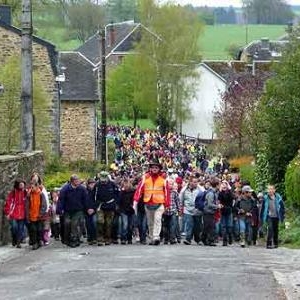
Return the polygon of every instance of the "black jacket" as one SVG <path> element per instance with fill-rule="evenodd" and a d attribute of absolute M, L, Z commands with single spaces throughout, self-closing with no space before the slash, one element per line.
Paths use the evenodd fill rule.
<path fill-rule="evenodd" d="M 133 199 L 135 191 L 135 190 L 131 189 L 133 190 L 123 190 L 120 192 L 118 206 L 119 206 L 119 210 L 117 210 L 121 213 L 124 213 L 130 215 L 134 214 L 133 203 Z"/>

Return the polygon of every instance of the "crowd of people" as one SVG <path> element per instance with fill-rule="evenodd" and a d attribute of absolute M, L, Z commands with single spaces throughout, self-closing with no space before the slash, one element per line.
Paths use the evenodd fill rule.
<path fill-rule="evenodd" d="M 125 127 L 109 126 L 108 137 L 114 140 L 115 148 L 115 158 L 108 171 L 102 170 L 94 177 L 84 180 L 73 174 L 68 182 L 48 193 L 38 173 L 31 175 L 28 187 L 24 180 L 16 180 L 13 189 L 7 196 L 4 212 L 11 225 L 12 245 L 20 249 L 28 231 L 29 243 L 34 250 L 49 243 L 51 238 L 58 240 L 70 247 L 77 247 L 86 240 L 89 245 L 131 244 L 136 243 L 154 245 L 183 243 L 188 246 L 194 243 L 207 246 L 215 246 L 221 241 L 224 247 L 238 242 L 241 247 L 256 245 L 259 238 L 265 236 L 267 248 L 277 248 L 279 244 L 278 235 L 278 225 L 284 218 L 284 203 L 281 197 L 276 191 L 274 185 L 269 185 L 266 191 L 255 192 L 247 181 L 243 181 L 238 174 L 230 175 L 230 165 L 227 159 L 220 156 L 209 157 L 204 146 L 196 139 L 191 139 L 172 132 L 162 136 L 156 131 Z"/>

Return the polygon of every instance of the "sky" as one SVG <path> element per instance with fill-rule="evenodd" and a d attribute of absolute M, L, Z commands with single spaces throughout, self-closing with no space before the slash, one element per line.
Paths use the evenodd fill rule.
<path fill-rule="evenodd" d="M 206 6 L 204 5 L 211 6 L 224 6 L 222 7 L 229 6 L 233 6 L 240 7 L 241 5 L 241 0 L 171 0 L 168 1 L 176 3 L 183 5 L 187 4 L 191 4 L 195 6 Z M 291 5 L 300 5 L 300 0 L 286 0 L 287 3 Z"/>

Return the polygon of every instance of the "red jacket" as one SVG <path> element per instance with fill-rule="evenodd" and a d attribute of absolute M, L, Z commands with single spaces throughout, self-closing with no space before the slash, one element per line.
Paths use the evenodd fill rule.
<path fill-rule="evenodd" d="M 4 208 L 4 214 L 10 218 L 16 220 L 21 220 L 25 219 L 25 208 L 26 190 L 21 190 L 15 189 L 9 193 L 6 199 L 5 205 Z"/>

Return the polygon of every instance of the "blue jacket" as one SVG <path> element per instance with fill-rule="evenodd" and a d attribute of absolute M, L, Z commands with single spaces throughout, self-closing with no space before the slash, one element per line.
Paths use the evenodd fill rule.
<path fill-rule="evenodd" d="M 279 219 L 279 221 L 283 222 L 285 214 L 285 212 L 284 203 L 281 196 L 277 193 L 275 195 L 275 205 L 277 213 L 277 215 Z M 261 218 L 264 223 L 267 220 L 269 208 L 269 195 L 267 194 L 265 194 L 263 200 L 261 214 Z"/>
<path fill-rule="evenodd" d="M 80 185 L 75 188 L 72 187 L 70 183 L 64 185 L 60 192 L 59 197 L 58 205 L 59 207 L 57 209 L 59 213 L 65 212 L 70 213 L 81 211 L 85 212 L 86 210 L 90 208 L 94 208 L 92 204 L 90 202 L 88 196 L 87 191 L 85 187 Z"/>

